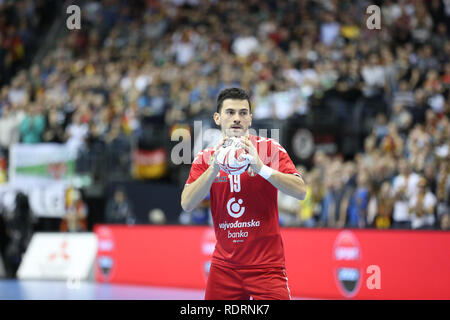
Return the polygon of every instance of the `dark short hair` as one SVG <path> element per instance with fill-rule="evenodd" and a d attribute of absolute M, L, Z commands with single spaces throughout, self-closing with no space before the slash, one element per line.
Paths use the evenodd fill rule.
<path fill-rule="evenodd" d="M 222 90 L 219 94 L 217 100 L 217 112 L 220 113 L 223 103 L 223 101 L 227 99 L 246 100 L 248 101 L 250 114 L 251 112 L 251 104 L 250 99 L 248 94 L 245 90 L 238 88 L 229 88 Z"/>

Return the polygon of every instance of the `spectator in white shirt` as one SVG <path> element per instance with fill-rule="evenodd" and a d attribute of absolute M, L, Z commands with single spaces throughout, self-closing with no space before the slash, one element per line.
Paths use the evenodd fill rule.
<path fill-rule="evenodd" d="M 369 57 L 366 63 L 362 68 L 361 74 L 364 80 L 365 85 L 363 91 L 364 95 L 367 97 L 372 97 L 380 93 L 380 91 L 384 88 L 386 79 L 384 67 L 380 64 L 378 54 L 372 53 Z"/>
<path fill-rule="evenodd" d="M 412 229 L 433 229 L 435 221 L 434 211 L 436 204 L 436 198 L 427 188 L 427 182 L 425 177 L 421 177 L 418 183 L 418 192 L 412 196 L 409 202 L 409 212 L 411 216 L 411 225 Z"/>
<path fill-rule="evenodd" d="M 330 12 L 326 12 L 328 13 L 324 13 L 324 20 L 325 22 L 321 24 L 320 28 L 320 32 L 321 40 L 324 45 L 329 46 L 333 44 L 339 35 L 340 29 L 340 25 L 337 21 L 336 17 Z"/>
<path fill-rule="evenodd" d="M 238 37 L 233 41 L 232 48 L 233 52 L 239 57 L 245 58 L 251 54 L 252 53 L 258 51 L 258 50 L 260 46 L 258 39 L 251 34 L 247 29 L 244 29 L 239 37 Z"/>
<path fill-rule="evenodd" d="M 419 175 L 413 172 L 407 160 L 405 159 L 399 159 L 399 175 L 394 178 L 392 190 L 392 194 L 395 200 L 393 215 L 393 228 L 400 229 L 409 229 L 411 226 L 411 222 L 408 205 L 410 200 L 417 192 L 418 187 Z"/>
<path fill-rule="evenodd" d="M 7 149 L 14 143 L 18 143 L 20 138 L 20 134 L 19 129 L 20 124 L 25 117 L 25 113 L 21 110 L 15 112 L 11 106 L 4 106 L 2 110 L 2 114 L 0 117 L 0 149 Z"/>
<path fill-rule="evenodd" d="M 73 123 L 68 126 L 66 130 L 66 135 L 67 133 L 68 138 L 66 142 L 68 147 L 77 152 L 78 152 L 85 143 L 85 138 L 87 137 L 89 130 L 88 124 L 82 122 L 81 118 L 81 114 L 77 112 L 73 116 Z"/>

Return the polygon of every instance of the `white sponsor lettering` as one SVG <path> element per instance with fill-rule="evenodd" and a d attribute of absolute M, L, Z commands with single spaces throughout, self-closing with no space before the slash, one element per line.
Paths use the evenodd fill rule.
<path fill-rule="evenodd" d="M 219 223 L 219 228 L 225 230 L 235 228 L 255 227 L 259 227 L 260 225 L 260 221 L 256 221 L 252 219 L 251 221 L 241 222 L 238 221 L 238 220 L 233 223 L 229 223 L 227 222 L 223 223 Z"/>
<path fill-rule="evenodd" d="M 112 251 L 114 248 L 114 243 L 112 241 L 108 240 L 102 240 L 98 242 L 98 250 L 101 251 Z"/>
<path fill-rule="evenodd" d="M 357 281 L 359 276 L 359 274 L 358 270 L 349 268 L 343 268 L 338 271 L 339 273 L 339 279 L 342 281 Z"/>
<path fill-rule="evenodd" d="M 247 238 L 248 236 L 248 232 L 243 232 L 243 230 L 238 231 L 240 232 L 232 232 L 228 231 L 228 238 Z"/>
<path fill-rule="evenodd" d="M 335 254 L 336 260 L 354 260 L 358 259 L 359 255 L 359 248 L 355 247 L 351 248 L 338 248 L 335 250 Z"/>

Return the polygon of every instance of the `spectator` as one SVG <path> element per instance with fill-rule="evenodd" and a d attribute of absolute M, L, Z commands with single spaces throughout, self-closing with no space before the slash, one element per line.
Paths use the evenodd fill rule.
<path fill-rule="evenodd" d="M 391 122 L 388 126 L 388 131 L 387 135 L 383 138 L 380 144 L 380 147 L 381 151 L 391 155 L 395 157 L 400 157 L 403 155 L 404 149 L 404 142 L 400 135 L 396 124 Z"/>
<path fill-rule="evenodd" d="M 371 98 L 380 95 L 385 85 L 385 72 L 383 68 L 380 64 L 378 54 L 372 53 L 367 59 L 365 64 L 363 65 L 361 73 L 365 84 L 363 92 L 366 97 Z"/>
<path fill-rule="evenodd" d="M 340 228 L 345 226 L 346 220 L 346 212 L 351 194 L 351 190 L 343 188 L 344 185 L 342 179 L 341 175 L 336 171 L 330 178 L 330 184 L 326 188 L 328 191 L 324 197 L 322 207 L 320 218 L 320 225 L 323 226 L 334 227 Z"/>
<path fill-rule="evenodd" d="M 450 170 L 449 161 L 442 161 L 439 166 L 439 172 L 437 176 L 436 186 L 437 206 L 437 216 L 439 220 L 443 219 L 445 214 L 450 213 Z"/>
<path fill-rule="evenodd" d="M 324 45 L 329 46 L 333 44 L 335 42 L 339 35 L 340 29 L 340 24 L 338 23 L 336 18 L 333 12 L 324 12 L 323 15 L 323 19 L 325 21 L 321 24 L 320 29 L 321 40 Z"/>
<path fill-rule="evenodd" d="M 1 205 L 0 208 L 0 260 L 5 262 L 6 258 L 6 250 L 8 246 L 9 242 L 8 229 L 7 222 L 6 211 Z"/>
<path fill-rule="evenodd" d="M 20 138 L 19 126 L 24 119 L 25 115 L 22 111 L 17 110 L 15 111 L 12 106 L 7 105 L 2 108 L 2 114 L 0 118 L 0 149 L 5 151 L 9 150 L 9 147 L 14 143 L 18 143 Z"/>
<path fill-rule="evenodd" d="M 410 86 L 406 80 L 401 80 L 399 86 L 399 90 L 394 94 L 393 101 L 393 106 L 398 105 L 410 107 L 414 105 L 415 103 L 414 94 Z"/>
<path fill-rule="evenodd" d="M 324 190 L 320 180 L 320 174 L 318 170 L 314 170 L 305 176 L 305 180 L 308 181 L 307 192 L 306 196 L 304 200 L 300 202 L 300 225 L 306 227 L 315 227 L 320 217 L 321 204 L 324 196 L 325 191 Z"/>
<path fill-rule="evenodd" d="M 80 232 L 87 231 L 87 217 L 88 211 L 87 206 L 84 202 L 80 191 L 76 189 L 69 189 L 66 206 L 66 213 L 61 222 L 60 229 L 61 232 Z"/>
<path fill-rule="evenodd" d="M 63 143 L 65 140 L 65 135 L 62 121 L 59 117 L 59 113 L 55 110 L 53 109 L 49 111 L 47 121 L 47 125 L 45 130 L 43 134 L 43 142 L 59 143 Z"/>
<path fill-rule="evenodd" d="M 378 113 L 375 120 L 376 121 L 373 127 L 373 130 L 378 142 L 383 140 L 384 138 L 388 133 L 388 128 L 386 115 L 383 113 Z"/>
<path fill-rule="evenodd" d="M 369 200 L 369 178 L 367 174 L 363 172 L 358 173 L 357 187 L 350 199 L 347 210 L 346 226 L 352 228 L 364 228 L 367 223 L 367 211 Z"/>
<path fill-rule="evenodd" d="M 66 135 L 67 139 L 66 142 L 68 147 L 77 152 L 83 147 L 85 143 L 85 139 L 87 138 L 89 128 L 87 124 L 82 121 L 82 116 L 80 112 L 76 112 L 73 116 L 73 122 L 66 129 Z"/>
<path fill-rule="evenodd" d="M 8 222 L 8 234 L 10 241 L 6 250 L 5 269 L 8 277 L 15 277 L 23 255 L 31 239 L 33 228 L 33 220 L 28 198 L 25 194 L 20 192 L 16 195 L 15 208 Z"/>
<path fill-rule="evenodd" d="M 425 100 L 425 95 L 424 90 L 420 88 L 415 90 L 414 97 L 415 97 L 414 106 L 410 110 L 412 114 L 413 118 L 413 124 L 418 124 L 416 123 L 424 124 L 426 119 L 425 116 L 427 111 L 430 107 Z"/>
<path fill-rule="evenodd" d="M 163 121 L 167 107 L 167 101 L 165 96 L 161 87 L 150 86 L 142 97 L 142 99 L 139 105 L 140 111 L 142 115 L 147 119 L 153 122 L 163 123 Z"/>
<path fill-rule="evenodd" d="M 105 222 L 112 224 L 125 224 L 132 225 L 136 223 L 136 218 L 131 204 L 126 195 L 124 190 L 120 189 L 117 189 L 114 194 L 113 198 L 109 201 L 107 205 L 106 210 Z"/>
<path fill-rule="evenodd" d="M 450 230 L 450 214 L 448 213 L 446 214 L 445 214 L 441 217 L 440 228 L 442 230 Z"/>
<path fill-rule="evenodd" d="M 436 198 L 427 188 L 427 180 L 422 176 L 418 182 L 418 192 L 412 196 L 409 202 L 409 213 L 411 216 L 411 225 L 412 229 L 434 229 L 435 218 L 434 213 L 435 208 L 436 204 Z"/>
<path fill-rule="evenodd" d="M 411 220 L 408 207 L 411 199 L 418 190 L 419 175 L 412 171 L 407 159 L 400 159 L 398 165 L 399 174 L 394 179 L 392 189 L 392 195 L 394 199 L 393 224 L 392 227 L 396 229 L 411 229 Z"/>
<path fill-rule="evenodd" d="M 200 40 L 196 32 L 188 29 L 180 33 L 175 33 L 173 37 L 172 51 L 175 57 L 177 64 L 182 66 L 186 65 L 194 58 L 196 51 L 196 47 Z"/>
<path fill-rule="evenodd" d="M 391 187 L 390 183 L 386 181 L 382 184 L 380 189 L 376 197 L 375 215 L 373 221 L 371 225 L 378 229 L 387 229 L 391 228 L 392 222 L 392 217 L 394 202 L 392 196 Z"/>
<path fill-rule="evenodd" d="M 20 129 L 21 141 L 24 143 L 38 143 L 42 141 L 42 135 L 45 128 L 45 119 L 42 113 L 41 107 L 35 103 L 30 105 L 28 113 L 22 121 L 20 125 Z"/>
<path fill-rule="evenodd" d="M 390 137 L 394 138 L 392 130 L 393 129 L 399 133 L 403 135 L 407 134 L 411 126 L 413 119 L 411 114 L 404 105 L 400 104 L 394 104 L 391 116 L 391 121 L 390 126 L 395 126 L 395 128 L 391 128 L 389 135 Z"/>
<path fill-rule="evenodd" d="M 232 45 L 232 49 L 235 54 L 239 57 L 241 58 L 245 58 L 249 56 L 252 52 L 257 52 L 259 48 L 259 44 L 258 39 L 254 37 L 248 29 L 249 28 L 245 27 L 241 30 L 241 35 L 235 39 Z"/>

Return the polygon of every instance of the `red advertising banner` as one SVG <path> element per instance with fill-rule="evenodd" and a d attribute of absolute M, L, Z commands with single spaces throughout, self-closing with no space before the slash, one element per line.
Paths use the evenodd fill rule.
<path fill-rule="evenodd" d="M 282 233 L 286 257 L 286 266 L 291 292 L 294 297 L 338 299 L 450 299 L 450 233 L 434 231 L 400 231 L 316 229 L 305 229 L 283 228 Z M 214 250 L 215 240 L 213 229 L 208 227 L 182 226 L 135 226 L 97 225 L 94 230 L 98 237 L 98 252 L 96 262 L 96 279 L 100 282 L 107 282 L 205 289 L 211 256 Z"/>

